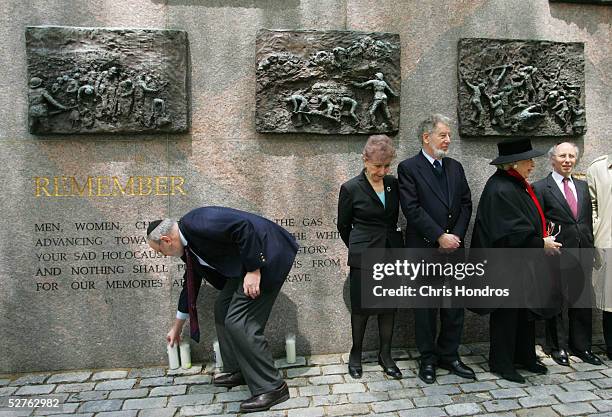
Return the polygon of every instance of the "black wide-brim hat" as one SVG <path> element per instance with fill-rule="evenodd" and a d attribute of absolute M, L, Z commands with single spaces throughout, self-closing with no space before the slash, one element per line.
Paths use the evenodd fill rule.
<path fill-rule="evenodd" d="M 499 165 L 534 158 L 545 154 L 545 152 L 540 150 L 534 149 L 532 147 L 530 139 L 526 138 L 512 138 L 514 139 L 505 140 L 501 142 L 497 143 L 498 151 L 499 154 L 497 158 L 493 159 L 490 163 L 492 165 Z"/>

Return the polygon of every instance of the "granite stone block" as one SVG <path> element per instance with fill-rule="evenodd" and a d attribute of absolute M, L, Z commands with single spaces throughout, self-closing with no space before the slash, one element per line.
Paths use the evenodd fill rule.
<path fill-rule="evenodd" d="M 149 398 L 129 399 L 125 400 L 123 405 L 123 409 L 127 410 L 134 409 L 154 409 L 161 408 L 165 407 L 168 403 L 168 399 L 164 397 L 165 398 Z M 176 398 L 175 396 L 171 398 Z"/>
<path fill-rule="evenodd" d="M 346 394 L 335 394 L 333 395 L 316 395 L 312 396 L 312 404 L 315 406 L 325 406 L 346 404 L 350 402 Z M 301 392 L 300 395 L 304 395 Z"/>
<path fill-rule="evenodd" d="M 95 390 L 117 390 L 132 389 L 136 383 L 136 379 L 119 379 L 117 380 L 111 380 L 100 382 L 95 385 Z"/>
<path fill-rule="evenodd" d="M 42 384 L 51 374 L 28 374 L 11 381 L 10 384 L 11 386 L 15 386 L 35 384 Z"/>
<path fill-rule="evenodd" d="M 176 406 L 178 407 L 186 405 L 195 405 L 208 404 L 212 403 L 214 395 L 212 394 L 191 394 L 187 395 L 174 396 L 170 397 L 168 401 L 168 406 Z M 240 391 L 235 393 L 228 393 L 217 394 L 217 402 L 235 401 L 234 397 L 235 398 L 241 398 L 242 393 L 244 392 Z M 230 394 L 235 394 L 230 397 Z"/>
<path fill-rule="evenodd" d="M 331 393 L 331 387 L 328 385 L 318 385 L 314 386 L 310 386 L 300 387 L 298 388 L 300 396 L 309 396 L 326 395 Z"/>
<path fill-rule="evenodd" d="M 138 412 L 138 417 L 172 417 L 177 413 L 177 408 L 172 408 L 164 407 L 166 408 L 152 409 L 143 409 Z"/>
<path fill-rule="evenodd" d="M 499 400 L 487 401 L 482 404 L 487 411 L 492 412 L 498 412 L 511 410 L 520 409 L 521 407 L 517 400 L 513 399 L 507 399 L 503 400 Z"/>
<path fill-rule="evenodd" d="M 564 393 L 558 393 L 554 395 L 563 403 L 567 403 L 587 401 L 598 400 L 599 398 L 594 394 L 590 392 L 586 391 L 572 391 Z"/>
<path fill-rule="evenodd" d="M 308 378 L 308 380 L 311 384 L 315 385 L 328 384 L 340 384 L 344 382 L 345 380 L 342 375 L 324 375 L 322 376 L 312 377 Z"/>
<path fill-rule="evenodd" d="M 597 411 L 591 404 L 584 402 L 577 402 L 573 403 L 553 405 L 552 409 L 562 416 L 569 416 L 589 414 Z"/>
<path fill-rule="evenodd" d="M 129 371 L 128 378 L 148 378 L 161 377 L 165 375 L 165 371 L 164 368 L 158 367 L 152 367 L 150 368 L 141 368 L 133 369 Z"/>
<path fill-rule="evenodd" d="M 116 411 L 121 409 L 124 400 L 101 400 L 99 401 L 87 401 L 81 404 L 78 410 L 80 412 L 95 412 L 93 413 L 108 411 Z"/>
<path fill-rule="evenodd" d="M 94 373 L 91 378 L 92 381 L 96 381 L 114 379 L 118 379 L 125 378 L 128 374 L 128 372 L 123 370 L 118 370 L 114 371 L 102 371 Z"/>
<path fill-rule="evenodd" d="M 223 411 L 223 404 L 212 404 L 208 405 L 190 405 L 181 407 L 180 415 L 189 416 L 208 415 L 217 414 L 221 414 Z"/>
<path fill-rule="evenodd" d="M 149 394 L 150 397 L 159 396 L 185 395 L 187 389 L 187 385 L 171 385 L 173 386 L 156 387 L 152 389 Z"/>
<path fill-rule="evenodd" d="M 111 391 L 108 395 L 108 399 L 120 399 L 135 398 L 139 398 L 146 397 L 149 393 L 149 388 L 138 388 L 136 389 L 130 389 Z"/>
<path fill-rule="evenodd" d="M 448 395 L 443 394 L 435 395 L 428 395 L 426 394 L 422 397 L 414 398 L 413 401 L 416 407 L 420 408 L 421 407 L 430 407 L 441 406 L 453 403 L 452 398 Z"/>
<path fill-rule="evenodd" d="M 402 389 L 386 391 L 388 393 L 391 400 L 402 399 L 413 399 L 416 397 L 421 397 L 424 395 L 423 391 L 417 388 L 404 388 Z"/>
<path fill-rule="evenodd" d="M 344 384 L 338 384 L 332 385 L 332 394 L 344 394 L 362 392 L 366 392 L 366 387 L 361 383 L 346 383 Z"/>
<path fill-rule="evenodd" d="M 139 411 L 135 410 L 124 410 L 122 411 L 117 411 L 103 412 L 96 414 L 97 416 L 106 417 L 136 417 Z"/>
<path fill-rule="evenodd" d="M 232 391 L 221 393 L 215 394 L 215 399 L 219 402 L 242 401 L 247 399 L 251 397 L 250 391 L 246 390 L 240 391 Z M 174 398 L 180 398 L 179 396 Z"/>
<path fill-rule="evenodd" d="M 176 377 L 174 379 L 174 383 L 177 384 L 190 384 L 188 385 L 197 384 L 210 384 L 212 381 L 212 377 L 209 375 L 192 375 L 194 376 Z"/>
<path fill-rule="evenodd" d="M 54 392 L 75 392 L 88 391 L 93 390 L 96 384 L 92 382 L 86 383 L 78 383 L 62 384 L 58 384 Z"/>
<path fill-rule="evenodd" d="M 399 416 L 402 417 L 442 417 L 447 415 L 443 409 L 436 407 L 428 407 L 426 408 L 420 408 L 412 410 L 403 410 L 399 411 Z"/>
<path fill-rule="evenodd" d="M 51 385 L 47 384 L 48 385 L 33 385 L 23 386 L 18 389 L 15 393 L 15 395 L 33 395 L 48 394 L 52 392 L 56 387 L 55 385 Z"/>
<path fill-rule="evenodd" d="M 477 414 L 482 411 L 479 405 L 474 403 L 464 403 L 462 404 L 455 404 L 444 407 L 444 410 L 451 416 L 457 416 Z"/>
<path fill-rule="evenodd" d="M 364 404 L 347 404 L 343 405 L 332 405 L 327 407 L 327 415 L 336 417 L 337 416 L 350 416 L 361 415 L 369 413 L 369 409 L 368 405 Z M 373 410 L 377 412 L 379 410 Z"/>
<path fill-rule="evenodd" d="M 548 407 L 540 407 L 536 408 L 531 408 L 519 410 L 515 411 L 517 416 L 522 417 L 557 417 L 558 415 L 552 408 Z"/>
<path fill-rule="evenodd" d="M 112 394 L 108 391 L 82 391 L 70 395 L 67 401 L 70 402 L 94 401 L 99 400 L 112 399 L 114 398 L 109 398 L 109 394 Z M 116 391 L 112 393 L 124 392 L 128 392 L 131 390 L 126 390 L 124 391 Z M 119 396 L 114 397 L 117 398 L 124 398 Z"/>
<path fill-rule="evenodd" d="M 325 410 L 321 407 L 312 407 L 308 408 L 300 408 L 288 410 L 288 417 L 320 417 L 324 416 Z"/>
<path fill-rule="evenodd" d="M 396 380 L 385 380 L 381 381 L 367 382 L 368 390 L 374 392 L 380 391 L 384 392 L 392 390 L 397 390 L 402 388 L 401 382 Z"/>
<path fill-rule="evenodd" d="M 396 400 L 391 400 L 373 403 L 371 405 L 373 411 L 377 413 L 381 413 L 400 410 L 411 409 L 415 407 L 413 402 L 409 399 L 400 399 Z"/>
<path fill-rule="evenodd" d="M 518 400 L 522 407 L 528 408 L 535 407 L 549 406 L 554 404 L 558 404 L 558 400 L 550 395 L 540 395 L 538 396 L 532 396 L 522 397 L 518 399 Z"/>
<path fill-rule="evenodd" d="M 92 374 L 92 372 L 87 371 L 85 372 L 74 372 L 57 374 L 51 375 L 47 381 L 47 383 L 77 383 L 86 381 Z"/>
<path fill-rule="evenodd" d="M 506 389 L 501 389 L 491 390 L 490 393 L 493 397 L 493 398 L 498 399 L 517 398 L 528 395 L 523 389 L 519 388 L 508 388 Z"/>
<path fill-rule="evenodd" d="M 172 385 L 174 381 L 174 377 L 158 377 L 154 378 L 144 378 L 139 381 L 139 386 L 142 387 L 150 387 L 165 386 Z"/>

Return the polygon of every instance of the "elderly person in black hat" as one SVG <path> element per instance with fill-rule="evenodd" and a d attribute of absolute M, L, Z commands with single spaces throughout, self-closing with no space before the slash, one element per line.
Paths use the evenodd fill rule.
<path fill-rule="evenodd" d="M 541 156 L 544 152 L 533 149 L 529 139 L 522 138 L 498 142 L 499 155 L 489 164 L 496 165 L 498 169 L 488 180 L 482 193 L 477 212 L 471 246 L 475 248 L 549 248 L 554 250 L 563 246 L 552 236 L 547 236 L 546 223 L 542 209 L 527 179 L 535 167 L 534 157 Z M 517 372 L 515 364 L 534 373 L 543 374 L 547 372 L 547 368 L 537 360 L 535 349 L 535 336 L 534 317 L 526 308 L 505 308 L 494 309 L 490 316 L 490 346 L 489 363 L 491 372 L 499 373 L 504 379 L 517 382 L 524 382 L 524 377 Z M 532 273 L 529 268 L 522 268 L 523 264 L 519 262 L 512 272 L 515 276 Z M 527 281 L 531 278 L 524 275 L 519 277 Z"/>

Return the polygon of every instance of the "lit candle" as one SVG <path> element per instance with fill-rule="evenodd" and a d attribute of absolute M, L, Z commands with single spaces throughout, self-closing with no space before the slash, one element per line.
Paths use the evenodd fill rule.
<path fill-rule="evenodd" d="M 187 369 L 191 368 L 191 363 L 190 346 L 188 341 L 185 340 L 180 343 L 180 355 L 181 367 L 185 369 Z"/>
<path fill-rule="evenodd" d="M 168 361 L 169 365 L 169 369 L 175 369 L 179 367 L 179 359 L 178 344 L 174 343 L 176 344 L 172 345 L 168 344 L 167 347 Z"/>
<path fill-rule="evenodd" d="M 215 357 L 216 367 L 220 369 L 223 367 L 223 363 L 219 346 L 219 343 L 216 339 L 213 344 L 214 354 L 215 352 Z"/>
<path fill-rule="evenodd" d="M 286 338 L 286 361 L 288 364 L 292 364 L 296 362 L 296 339 L 294 334 L 289 334 Z"/>

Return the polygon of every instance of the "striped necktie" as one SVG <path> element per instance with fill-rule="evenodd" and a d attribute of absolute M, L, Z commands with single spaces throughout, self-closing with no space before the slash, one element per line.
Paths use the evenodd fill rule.
<path fill-rule="evenodd" d="M 196 302 L 196 293 L 193 272 L 194 274 L 193 259 L 193 254 L 191 250 L 188 246 L 185 246 L 186 269 L 187 293 L 190 328 L 190 336 L 195 342 L 199 343 L 200 335 L 197 311 Z"/>

